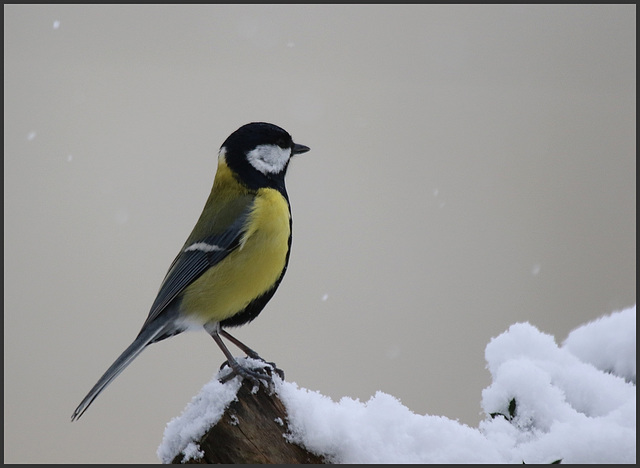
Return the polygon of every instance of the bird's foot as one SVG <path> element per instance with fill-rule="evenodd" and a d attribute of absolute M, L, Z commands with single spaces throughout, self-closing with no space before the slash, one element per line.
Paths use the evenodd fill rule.
<path fill-rule="evenodd" d="M 260 384 L 262 382 L 267 383 L 271 381 L 273 373 L 274 372 L 284 381 L 284 373 L 281 369 L 277 368 L 276 364 L 272 362 L 268 362 L 261 358 L 257 354 L 254 356 L 248 356 L 251 358 L 265 364 L 263 367 L 249 368 L 242 365 L 235 359 L 225 361 L 220 367 L 221 370 L 228 366 L 230 371 L 219 379 L 221 383 L 225 383 L 237 376 L 248 379 L 256 384 Z"/>

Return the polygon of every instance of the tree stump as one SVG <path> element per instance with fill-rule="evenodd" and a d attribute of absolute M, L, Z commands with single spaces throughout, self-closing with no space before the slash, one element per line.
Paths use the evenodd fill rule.
<path fill-rule="evenodd" d="M 287 440 L 288 427 L 286 409 L 278 397 L 263 385 L 257 386 L 258 390 L 254 393 L 254 383 L 245 378 L 237 394 L 237 400 L 232 402 L 219 422 L 207 431 L 198 443 L 204 456 L 198 459 L 191 459 L 184 463 L 241 463 L 245 464 L 266 463 L 276 464 L 307 463 L 317 464 L 326 462 L 322 458 Z M 180 453 L 171 463 L 183 463 L 183 457 Z"/>

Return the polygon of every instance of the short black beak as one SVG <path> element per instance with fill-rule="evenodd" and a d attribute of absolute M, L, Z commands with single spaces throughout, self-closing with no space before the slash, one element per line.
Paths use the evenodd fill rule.
<path fill-rule="evenodd" d="M 290 154 L 294 155 L 301 154 L 309 151 L 311 149 L 310 148 L 304 145 L 294 143 L 294 145 L 292 149 L 292 153 Z"/>

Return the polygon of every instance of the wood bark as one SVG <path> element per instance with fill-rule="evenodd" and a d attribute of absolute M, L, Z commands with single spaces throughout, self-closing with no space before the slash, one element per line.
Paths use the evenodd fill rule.
<path fill-rule="evenodd" d="M 218 423 L 207 431 L 198 443 L 204 454 L 203 458 L 189 460 L 184 463 L 311 463 L 316 464 L 325 462 L 322 458 L 287 440 L 288 427 L 286 409 L 275 393 L 261 385 L 257 392 L 253 392 L 254 384 L 245 378 L 237 394 L 237 400 L 231 403 Z M 183 463 L 183 453 L 174 458 L 173 463 Z"/>

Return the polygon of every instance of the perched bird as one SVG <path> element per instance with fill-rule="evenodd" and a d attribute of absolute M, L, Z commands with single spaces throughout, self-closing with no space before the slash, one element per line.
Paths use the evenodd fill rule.
<path fill-rule="evenodd" d="M 266 375 L 244 367 L 234 358 L 222 340 L 226 338 L 252 358 L 261 359 L 258 354 L 229 334 L 224 328 L 242 325 L 256 318 L 274 294 L 286 271 L 290 253 L 292 220 L 289 201 L 285 186 L 285 176 L 291 156 L 309 151 L 309 147 L 294 143 L 290 134 L 278 126 L 267 123 L 248 123 L 232 133 L 221 146 L 213 187 L 199 219 L 184 245 L 168 270 L 146 320 L 134 341 L 116 360 L 98 381 L 72 414 L 72 420 L 78 419 L 101 392 L 149 345 L 197 326 L 204 328 L 221 348 L 233 373 L 254 380 L 265 379 Z"/>

